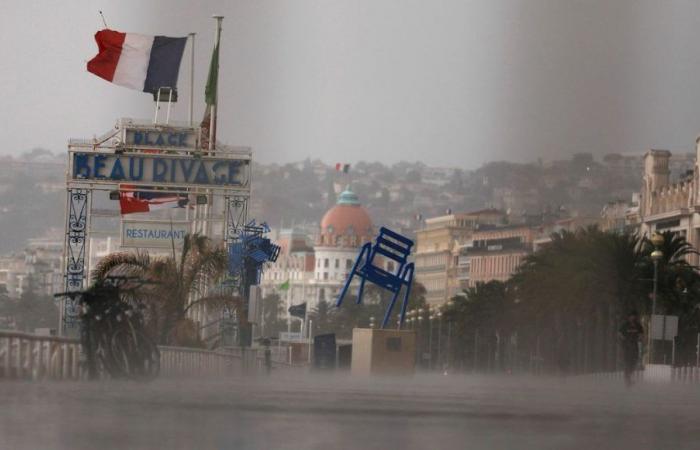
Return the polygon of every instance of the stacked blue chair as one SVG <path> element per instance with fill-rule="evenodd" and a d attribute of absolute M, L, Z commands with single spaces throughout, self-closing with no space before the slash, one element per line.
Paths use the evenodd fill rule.
<path fill-rule="evenodd" d="M 248 290 L 249 286 L 260 282 L 260 277 L 264 263 L 269 262 L 275 262 L 280 252 L 280 247 L 275 244 L 268 238 L 263 236 L 271 230 L 265 222 L 258 225 L 253 220 L 241 228 L 229 246 L 229 276 L 232 283 L 236 284 L 240 291 L 244 293 Z"/>
<path fill-rule="evenodd" d="M 402 287 L 406 286 L 404 297 L 400 313 L 399 328 L 403 326 L 414 274 L 414 264 L 407 262 L 414 242 L 406 237 L 386 228 L 382 227 L 373 245 L 369 243 L 364 244 L 356 260 L 335 306 L 340 307 L 353 279 L 357 275 L 361 279 L 356 302 L 361 305 L 365 282 L 369 281 L 393 293 L 393 296 L 385 314 L 382 324 L 382 328 L 386 327 L 390 319 L 392 311 Z M 382 268 L 379 259 L 383 258 L 395 262 L 395 270 L 389 271 Z"/>

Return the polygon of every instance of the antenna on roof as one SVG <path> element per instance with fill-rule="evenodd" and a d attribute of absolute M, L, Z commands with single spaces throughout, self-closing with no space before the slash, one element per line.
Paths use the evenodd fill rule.
<path fill-rule="evenodd" d="M 108 29 L 108 27 L 104 16 L 102 11 L 100 10 L 99 9 L 99 14 L 103 22 L 105 29 Z"/>

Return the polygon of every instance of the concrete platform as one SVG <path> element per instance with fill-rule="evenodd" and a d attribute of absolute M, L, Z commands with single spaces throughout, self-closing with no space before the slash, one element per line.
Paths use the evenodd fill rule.
<path fill-rule="evenodd" d="M 411 375 L 415 372 L 416 360 L 416 335 L 414 331 L 405 330 L 354 328 L 353 333 L 352 366 L 351 371 L 353 375 Z"/>

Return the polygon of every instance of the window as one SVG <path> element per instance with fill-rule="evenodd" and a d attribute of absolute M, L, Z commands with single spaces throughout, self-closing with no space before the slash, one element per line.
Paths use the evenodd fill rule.
<path fill-rule="evenodd" d="M 337 270 L 340 266 L 340 261 L 339 259 L 335 259 L 335 267 Z"/>
<path fill-rule="evenodd" d="M 329 259 L 327 258 L 325 259 L 324 260 L 324 268 L 328 268 L 329 266 Z"/>
<path fill-rule="evenodd" d="M 324 280 L 328 280 L 328 272 L 324 272 L 323 277 Z"/>
<path fill-rule="evenodd" d="M 346 259 L 346 269 L 351 269 L 353 264 L 353 261 L 350 259 Z"/>

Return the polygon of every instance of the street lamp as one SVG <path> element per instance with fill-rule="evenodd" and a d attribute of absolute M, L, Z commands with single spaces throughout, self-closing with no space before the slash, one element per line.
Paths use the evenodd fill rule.
<path fill-rule="evenodd" d="M 436 317 L 438 321 L 438 353 L 437 360 L 439 365 L 439 369 L 442 370 L 442 362 L 441 343 L 442 317 L 443 313 L 439 310 L 436 314 Z"/>
<path fill-rule="evenodd" d="M 664 242 L 664 237 L 658 233 L 654 233 L 651 237 L 650 240 L 655 249 L 652 252 L 650 256 L 652 260 L 654 268 L 653 281 L 652 307 L 648 333 L 649 333 L 649 364 L 653 364 L 653 356 L 654 344 L 652 336 L 652 328 L 653 318 L 656 313 L 658 284 L 658 267 L 659 261 L 664 257 L 663 253 L 659 248 Z"/>
<path fill-rule="evenodd" d="M 433 321 L 435 317 L 435 316 L 431 314 L 428 316 L 429 322 L 429 360 L 428 369 L 432 371 L 433 363 L 433 349 L 432 342 L 433 334 L 432 329 Z"/>

